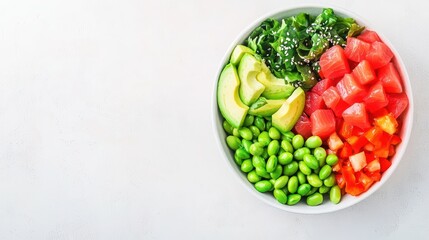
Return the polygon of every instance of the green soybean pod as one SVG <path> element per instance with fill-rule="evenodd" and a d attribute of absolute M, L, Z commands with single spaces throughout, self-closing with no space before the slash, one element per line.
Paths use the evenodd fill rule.
<path fill-rule="evenodd" d="M 322 139 L 318 136 L 312 136 L 308 138 L 305 142 L 305 146 L 311 149 L 314 149 L 318 147 L 322 146 Z"/>
<path fill-rule="evenodd" d="M 243 127 L 238 130 L 240 135 L 243 139 L 249 140 L 249 141 L 253 139 L 253 134 L 250 129 L 246 127 Z"/>
<path fill-rule="evenodd" d="M 279 140 L 281 138 L 281 134 L 280 134 L 279 130 L 278 130 L 274 127 L 270 127 L 268 133 L 269 131 L 269 135 L 271 139 Z"/>
<path fill-rule="evenodd" d="M 233 128 L 225 119 L 223 122 L 223 128 L 225 131 L 226 132 L 229 134 L 232 134 L 233 132 Z"/>
<path fill-rule="evenodd" d="M 294 158 L 297 160 L 303 160 L 305 154 L 309 154 L 311 153 L 310 149 L 306 147 L 304 147 L 297 149 L 294 153 Z"/>
<path fill-rule="evenodd" d="M 263 131 L 259 134 L 258 138 L 258 142 L 262 144 L 264 146 L 268 146 L 268 145 L 271 141 L 271 137 L 270 139 L 268 132 L 264 131 Z"/>
<path fill-rule="evenodd" d="M 241 142 L 239 138 L 232 135 L 231 135 L 226 138 L 226 141 L 229 148 L 235 151 L 236 150 L 240 148 L 241 146 Z"/>
<path fill-rule="evenodd" d="M 254 121 L 254 116 L 252 115 L 247 115 L 244 120 L 243 125 L 243 126 L 248 127 L 252 125 Z"/>
<path fill-rule="evenodd" d="M 278 165 L 277 165 L 276 169 L 271 173 L 270 172 L 270 177 L 275 180 L 279 178 L 282 175 L 283 171 L 283 170 L 282 166 Z"/>
<path fill-rule="evenodd" d="M 303 174 L 308 176 L 309 175 L 313 172 L 312 171 L 307 165 L 304 161 L 300 161 L 299 164 L 299 168 L 300 172 L 304 173 Z"/>
<path fill-rule="evenodd" d="M 286 165 L 292 162 L 293 161 L 293 157 L 292 153 L 288 152 L 284 152 L 282 153 L 278 156 L 278 160 L 281 165 Z"/>
<path fill-rule="evenodd" d="M 266 171 L 269 173 L 270 173 L 274 172 L 277 166 L 277 162 L 278 162 L 277 156 L 273 155 L 272 156 L 271 155 L 267 161 L 266 167 Z"/>
<path fill-rule="evenodd" d="M 255 170 L 250 171 L 247 175 L 247 178 L 249 182 L 254 183 L 259 182 L 261 179 L 262 178 L 258 175 L 257 175 Z"/>
<path fill-rule="evenodd" d="M 282 140 L 281 143 L 281 147 L 285 152 L 294 153 L 294 149 L 291 143 L 287 140 Z"/>
<path fill-rule="evenodd" d="M 255 156 L 261 156 L 263 154 L 264 150 L 263 146 L 260 142 L 256 142 L 256 143 L 251 144 L 249 148 L 249 153 Z M 244 139 L 243 140 L 244 142 Z"/>
<path fill-rule="evenodd" d="M 251 131 L 253 135 L 253 139 L 255 139 L 259 136 L 260 132 L 259 128 L 258 128 L 255 126 L 249 126 L 249 128 Z"/>
<path fill-rule="evenodd" d="M 271 182 L 267 180 L 262 180 L 258 182 L 254 185 L 256 189 L 256 190 L 263 193 L 268 191 L 273 187 Z"/>
<path fill-rule="evenodd" d="M 307 205 L 311 206 L 315 206 L 319 205 L 323 203 L 323 195 L 317 192 L 307 197 L 306 201 Z"/>
<path fill-rule="evenodd" d="M 314 170 L 317 170 L 315 169 L 319 168 L 319 163 L 315 157 L 313 155 L 309 154 L 305 154 L 303 158 L 303 162 L 310 168 Z"/>
<path fill-rule="evenodd" d="M 322 167 L 319 172 L 319 178 L 322 180 L 324 180 L 330 176 L 332 172 L 332 170 L 331 166 L 327 165 L 326 165 Z"/>
<path fill-rule="evenodd" d="M 247 173 L 253 170 L 254 168 L 250 159 L 247 159 L 243 161 L 241 165 L 241 171 L 245 172 L 246 173 Z"/>
<path fill-rule="evenodd" d="M 302 135 L 296 134 L 298 135 L 295 135 L 292 139 L 292 146 L 295 148 L 293 149 L 298 149 L 303 147 L 304 145 L 304 139 Z"/>
<path fill-rule="evenodd" d="M 297 176 L 299 183 L 299 184 L 303 184 L 307 182 L 306 176 L 303 172 L 299 171 L 297 172 Z"/>
<path fill-rule="evenodd" d="M 246 151 L 250 153 L 250 146 L 252 145 L 252 141 L 251 141 L 244 139 L 242 141 L 242 145 Z"/>
<path fill-rule="evenodd" d="M 301 195 L 297 194 L 291 194 L 290 196 L 289 194 L 287 201 L 287 205 L 296 205 L 301 199 Z"/>
<path fill-rule="evenodd" d="M 261 132 L 265 130 L 265 121 L 264 119 L 260 117 L 256 117 L 254 120 L 254 126 L 256 126 Z"/>
<path fill-rule="evenodd" d="M 267 152 L 269 156 L 272 156 L 277 154 L 280 148 L 280 144 L 279 144 L 278 140 L 272 140 L 269 144 L 267 150 Z"/>
<path fill-rule="evenodd" d="M 330 165 L 331 166 L 335 165 L 338 161 L 338 157 L 334 154 L 329 154 L 326 158 L 326 164 Z"/>
<path fill-rule="evenodd" d="M 282 140 L 286 140 L 290 142 L 291 142 L 293 138 L 295 135 L 292 131 L 287 131 L 289 132 L 282 133 Z"/>
<path fill-rule="evenodd" d="M 238 129 L 237 128 L 233 128 L 233 136 L 237 137 L 241 137 Z"/>
<path fill-rule="evenodd" d="M 332 172 L 331 175 L 323 181 L 324 185 L 328 187 L 331 187 L 335 185 L 336 183 L 336 179 L 334 174 Z"/>
<path fill-rule="evenodd" d="M 240 147 L 240 148 L 236 150 L 236 153 L 238 157 L 242 159 L 246 159 L 250 158 L 250 154 L 243 148 L 245 147 Z"/>
<path fill-rule="evenodd" d="M 319 178 L 317 174 L 314 173 L 307 176 L 307 180 L 310 185 L 317 188 L 323 185 L 323 183 Z"/>
<path fill-rule="evenodd" d="M 275 183 L 274 186 L 275 189 L 281 189 L 285 187 L 288 182 L 289 178 L 288 176 L 282 176 L 278 178 Z"/>
<path fill-rule="evenodd" d="M 284 166 L 283 174 L 287 176 L 291 176 L 295 174 L 297 172 L 298 168 L 298 163 L 296 161 L 292 161 L 292 162 Z"/>
<path fill-rule="evenodd" d="M 239 158 L 235 152 L 234 157 L 234 159 L 237 165 L 241 166 L 241 165 L 243 161 L 244 160 L 240 158 L 240 156 Z"/>
<path fill-rule="evenodd" d="M 318 192 L 319 190 L 319 193 L 324 194 L 330 191 L 330 187 L 328 187 L 324 185 L 323 184 L 320 188 L 319 186 Z"/>
<path fill-rule="evenodd" d="M 341 190 L 338 185 L 333 186 L 330 190 L 330 195 L 329 193 L 330 199 L 330 201 L 335 204 L 338 204 L 340 202 L 341 198 Z"/>
<path fill-rule="evenodd" d="M 265 159 L 261 158 L 263 157 L 257 156 L 253 156 L 252 159 L 252 165 L 256 168 L 261 167 L 259 168 L 264 168 L 265 170 L 266 164 Z"/>
<path fill-rule="evenodd" d="M 285 192 L 283 190 L 279 189 L 274 189 L 273 194 L 276 200 L 279 202 L 283 204 L 286 204 L 287 200 L 287 196 Z"/>
<path fill-rule="evenodd" d="M 287 184 L 287 188 L 290 193 L 295 193 L 297 191 L 298 185 L 298 180 L 296 176 L 291 176 Z"/>
<path fill-rule="evenodd" d="M 302 196 L 304 196 L 309 193 L 312 188 L 310 184 L 306 183 L 305 183 L 303 184 L 302 184 L 298 187 L 297 192 L 299 194 Z"/>
<path fill-rule="evenodd" d="M 313 150 L 313 154 L 318 161 L 319 162 L 319 166 L 321 166 L 325 165 L 325 161 L 327 154 L 325 149 L 321 147 L 318 147 Z"/>
<path fill-rule="evenodd" d="M 268 179 L 272 178 L 271 177 L 269 173 L 267 172 L 265 168 L 260 167 L 256 167 L 255 170 L 256 174 L 261 177 Z"/>

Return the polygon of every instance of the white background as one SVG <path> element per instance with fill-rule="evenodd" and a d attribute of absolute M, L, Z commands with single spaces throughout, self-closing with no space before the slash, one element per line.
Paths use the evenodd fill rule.
<path fill-rule="evenodd" d="M 245 190 L 230 171 L 217 146 L 212 124 L 211 102 L 217 67 L 229 45 L 245 27 L 263 14 L 301 1 L 192 1 L 84 0 L 62 1 L 5 1 L 0 1 L 0 239 L 287 239 L 406 239 L 423 239 L 429 233 L 428 214 L 429 181 L 428 134 L 429 71 L 428 60 L 429 47 L 428 26 L 429 18 L 424 1 L 345 0 L 331 2 L 364 17 L 388 38 L 400 53 L 407 67 L 414 91 L 415 113 L 412 137 L 404 158 L 396 172 L 382 188 L 368 199 L 346 210 L 324 215 L 301 215 L 284 212 L 263 203 Z"/>

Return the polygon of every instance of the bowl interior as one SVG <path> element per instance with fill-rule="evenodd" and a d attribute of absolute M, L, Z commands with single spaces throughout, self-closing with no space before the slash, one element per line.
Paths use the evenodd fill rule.
<path fill-rule="evenodd" d="M 296 213 L 312 214 L 332 212 L 349 207 L 363 200 L 379 189 L 389 178 L 395 170 L 403 156 L 410 137 L 413 120 L 413 109 L 414 109 L 412 92 L 409 78 L 403 62 L 398 53 L 389 41 L 383 35 L 379 29 L 372 29 L 370 24 L 355 14 L 341 8 L 328 6 L 300 6 L 286 9 L 265 15 L 260 18 L 244 30 L 231 45 L 227 51 L 221 62 L 216 76 L 212 104 L 215 135 L 229 167 L 234 173 L 245 188 L 256 197 L 266 203 L 280 209 Z M 251 183 L 247 180 L 246 175 L 242 173 L 236 164 L 233 157 L 233 153 L 228 147 L 225 142 L 226 134 L 222 126 L 223 119 L 217 106 L 216 94 L 218 78 L 222 69 L 228 61 L 233 48 L 238 44 L 243 43 L 252 30 L 258 26 L 264 20 L 270 17 L 278 19 L 295 15 L 301 12 L 305 12 L 315 15 L 319 14 L 324 7 L 329 7 L 333 8 L 335 13 L 341 16 L 354 18 L 359 24 L 363 25 L 368 29 L 375 30 L 379 35 L 383 42 L 388 45 L 395 55 L 393 61 L 397 68 L 403 80 L 404 90 L 409 99 L 409 105 L 403 116 L 403 127 L 401 128 L 400 135 L 402 139 L 402 143 L 397 147 L 395 155 L 391 158 L 392 162 L 392 166 L 384 173 L 380 181 L 376 183 L 366 192 L 357 197 L 344 195 L 340 203 L 336 205 L 325 199 L 324 204 L 314 207 L 308 206 L 304 203 L 300 203 L 294 206 L 282 205 L 275 200 L 271 193 L 260 193 L 256 191 Z"/>

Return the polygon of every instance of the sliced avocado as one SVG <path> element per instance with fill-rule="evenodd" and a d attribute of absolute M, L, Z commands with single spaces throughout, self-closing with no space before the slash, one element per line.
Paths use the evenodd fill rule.
<path fill-rule="evenodd" d="M 286 84 L 285 80 L 276 77 L 270 72 L 265 71 L 261 71 L 257 76 L 257 80 L 265 86 L 265 90 L 262 92 L 262 96 L 267 98 L 268 99 L 283 99 L 289 97 L 295 89 L 295 87 L 288 83 Z"/>
<path fill-rule="evenodd" d="M 251 49 L 243 45 L 237 45 L 234 49 L 232 53 L 230 58 L 230 62 L 235 65 L 239 64 L 244 54 L 247 53 L 254 55 L 254 51 Z"/>
<path fill-rule="evenodd" d="M 239 91 L 241 100 L 245 104 L 249 106 L 261 95 L 265 88 L 256 78 L 256 75 L 261 71 L 261 67 L 262 63 L 259 61 L 252 55 L 248 53 L 245 53 L 241 60 L 238 68 L 238 72 L 239 78 L 241 82 Z"/>
<path fill-rule="evenodd" d="M 305 104 L 305 93 L 302 88 L 298 87 L 292 94 L 283 104 L 279 110 L 272 115 L 272 125 L 280 130 L 280 131 L 285 132 L 290 131 L 294 126 L 303 112 Z"/>
<path fill-rule="evenodd" d="M 252 115 L 263 117 L 266 117 L 270 116 L 278 110 L 286 100 L 287 99 L 276 99 L 278 100 L 267 99 L 263 97 L 260 97 L 257 101 L 250 106 L 248 113 Z"/>
<path fill-rule="evenodd" d="M 227 64 L 222 71 L 220 75 L 218 84 L 217 93 L 217 99 L 219 108 L 222 115 L 230 124 L 232 126 L 239 129 L 242 125 L 249 108 L 241 100 L 239 96 L 239 91 L 240 81 L 235 67 L 231 64 Z"/>

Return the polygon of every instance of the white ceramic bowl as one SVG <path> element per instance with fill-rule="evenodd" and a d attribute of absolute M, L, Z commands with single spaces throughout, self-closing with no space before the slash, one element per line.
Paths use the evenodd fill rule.
<path fill-rule="evenodd" d="M 256 197 L 266 203 L 280 209 L 295 213 L 311 214 L 326 213 L 335 211 L 349 207 L 367 198 L 381 187 L 390 177 L 394 172 L 404 155 L 405 150 L 408 144 L 412 128 L 413 118 L 413 98 L 410 81 L 404 64 L 398 53 L 389 41 L 382 35 L 382 29 L 373 29 L 370 23 L 353 13 L 341 8 L 324 5 L 305 5 L 280 10 L 263 16 L 250 25 L 243 31 L 238 36 L 229 47 L 219 65 L 219 68 L 215 77 L 215 83 L 213 93 L 212 104 L 214 129 L 218 144 L 227 162 L 228 167 L 247 190 Z M 283 205 L 277 202 L 272 195 L 272 193 L 259 193 L 247 179 L 245 174 L 242 173 L 234 161 L 233 153 L 228 147 L 225 142 L 226 134 L 222 126 L 223 119 L 219 111 L 216 98 L 217 82 L 222 69 L 229 60 L 230 55 L 234 47 L 238 44 L 243 43 L 252 30 L 259 26 L 261 22 L 270 17 L 278 19 L 298 14 L 304 12 L 316 15 L 320 14 L 322 9 L 327 7 L 333 8 L 336 14 L 342 16 L 346 16 L 354 18 L 359 24 L 364 26 L 368 29 L 376 31 L 384 43 L 388 45 L 395 55 L 393 60 L 403 80 L 404 89 L 409 99 L 409 105 L 404 114 L 403 125 L 400 134 L 403 142 L 396 148 L 396 154 L 391 158 L 392 164 L 390 168 L 383 174 L 381 180 L 373 185 L 368 191 L 356 197 L 349 195 L 344 196 L 339 204 L 332 204 L 329 200 L 325 200 L 323 204 L 318 206 L 308 206 L 304 203 L 300 203 L 294 206 Z"/>

